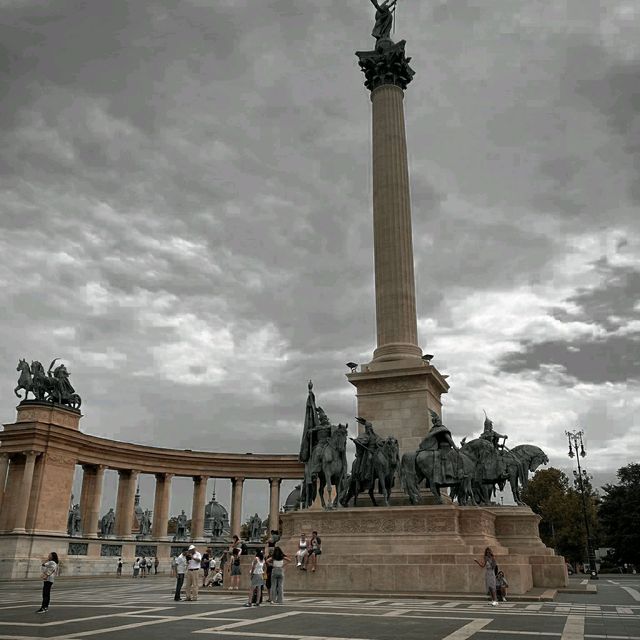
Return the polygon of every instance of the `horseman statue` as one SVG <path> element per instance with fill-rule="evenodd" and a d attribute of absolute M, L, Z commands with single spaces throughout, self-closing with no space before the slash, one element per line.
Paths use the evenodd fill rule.
<path fill-rule="evenodd" d="M 352 496 L 356 507 L 358 494 L 367 489 L 372 505 L 377 506 L 374 494 L 377 482 L 378 493 L 382 495 L 386 506 L 389 506 L 389 500 L 399 462 L 399 447 L 397 439 L 392 436 L 383 439 L 375 433 L 372 423 L 361 417 L 357 417 L 356 421 L 364 427 L 364 431 L 356 438 L 351 438 L 356 447 L 356 454 L 345 493 L 341 496 L 340 501 L 343 506 L 347 506 Z"/>
<path fill-rule="evenodd" d="M 60 358 L 56 358 L 51 363 L 46 374 L 43 365 L 38 361 L 32 361 L 30 366 L 24 359 L 20 359 L 16 370 L 20 372 L 18 383 L 14 390 L 16 397 L 22 397 L 19 392 L 21 388 L 25 391 L 24 400 L 28 399 L 29 392 L 33 394 L 34 398 L 39 401 L 46 401 L 79 409 L 81 405 L 81 399 L 70 382 L 70 374 L 65 365 L 61 363 L 54 370 L 54 365 Z"/>
<path fill-rule="evenodd" d="M 323 409 L 316 406 L 313 383 L 309 380 L 304 426 L 299 456 L 299 460 L 305 464 L 304 482 L 301 491 L 301 502 L 302 508 L 309 508 L 319 492 L 322 507 L 332 508 L 337 506 L 338 497 L 343 491 L 347 472 L 346 451 L 347 425 L 332 425 Z M 336 487 L 335 500 L 331 500 L 332 486 Z M 329 505 L 325 501 L 325 486 L 329 495 Z"/>

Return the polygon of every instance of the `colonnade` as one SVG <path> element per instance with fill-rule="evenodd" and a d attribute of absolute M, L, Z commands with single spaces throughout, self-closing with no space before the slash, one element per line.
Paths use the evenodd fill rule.
<path fill-rule="evenodd" d="M 0 533 L 26 533 L 29 529 L 29 510 L 38 503 L 32 493 L 35 478 L 38 474 L 36 464 L 39 454 L 34 451 L 25 451 L 18 453 L 0 453 Z M 81 534 L 83 538 L 97 538 L 103 491 L 104 473 L 108 466 L 84 463 L 82 467 L 83 474 L 80 500 Z M 141 471 L 136 469 L 118 469 L 118 479 L 113 536 L 120 539 L 132 539 L 132 532 L 136 491 Z M 159 472 L 155 474 L 155 487 L 151 538 L 162 541 L 171 539 L 167 533 L 172 480 L 176 473 Z M 219 476 L 193 475 L 191 539 L 204 540 L 206 491 L 208 478 Z M 232 484 L 232 498 L 230 520 L 231 534 L 240 535 L 242 520 L 242 502 L 245 477 L 237 476 L 230 479 Z M 278 529 L 281 477 L 269 477 L 269 529 Z M 65 502 L 65 497 L 59 495 L 58 500 Z"/>

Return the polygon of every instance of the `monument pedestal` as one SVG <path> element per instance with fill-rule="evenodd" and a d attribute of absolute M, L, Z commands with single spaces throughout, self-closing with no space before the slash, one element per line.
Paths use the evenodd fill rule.
<path fill-rule="evenodd" d="M 382 437 L 395 436 L 399 441 L 400 454 L 416 451 L 431 427 L 429 409 L 441 415 L 441 395 L 448 392 L 449 386 L 445 379 L 433 365 L 428 364 L 419 357 L 405 360 L 382 362 L 373 362 L 362 367 L 362 371 L 346 375 L 349 381 L 357 390 L 358 415 L 373 423 L 377 434 Z"/>
<path fill-rule="evenodd" d="M 316 573 L 298 571 L 292 562 L 287 568 L 286 582 L 288 590 L 338 591 L 395 593 L 406 592 L 485 593 L 484 572 L 473 560 L 481 560 L 486 547 L 492 547 L 500 568 L 508 578 L 512 594 L 525 594 L 534 587 L 562 587 L 568 583 L 564 560 L 543 544 L 538 533 L 539 517 L 527 507 L 463 507 L 452 505 L 348 508 L 322 512 L 305 510 L 282 514 L 283 533 L 281 543 L 287 555 L 293 558 L 297 550 L 300 532 L 317 531 L 323 543 Z"/>

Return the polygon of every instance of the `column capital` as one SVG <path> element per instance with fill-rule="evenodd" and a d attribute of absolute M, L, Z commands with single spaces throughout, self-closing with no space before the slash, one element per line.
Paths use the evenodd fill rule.
<path fill-rule="evenodd" d="M 35 459 L 36 456 L 39 455 L 39 452 L 32 450 L 26 450 L 22 451 L 23 456 L 24 455 L 29 459 Z"/>
<path fill-rule="evenodd" d="M 8 453 L 10 452 L 4 452 L 0 451 L 0 459 L 8 459 L 10 454 Z"/>
<path fill-rule="evenodd" d="M 192 477 L 193 481 L 197 483 L 198 482 L 207 482 L 209 478 L 208 476 L 202 475 L 195 475 L 193 476 Z"/>
<path fill-rule="evenodd" d="M 131 469 L 118 469 L 117 471 L 120 477 L 130 475 L 132 476 L 141 474 L 139 470 Z"/>
<path fill-rule="evenodd" d="M 278 477 L 272 477 L 268 478 L 269 483 L 272 484 L 276 483 L 277 484 L 281 484 L 282 480 L 282 478 Z"/>
<path fill-rule="evenodd" d="M 159 472 L 154 473 L 156 480 L 162 480 L 166 481 L 171 480 L 174 476 L 176 474 L 171 473 Z"/>
<path fill-rule="evenodd" d="M 395 43 L 388 39 L 379 39 L 376 45 L 376 49 L 372 51 L 361 51 L 355 52 L 359 59 L 359 65 L 365 76 L 365 87 L 371 91 L 382 85 L 393 85 L 404 91 L 416 72 L 408 65 L 411 59 L 405 56 L 405 39 Z"/>
<path fill-rule="evenodd" d="M 231 480 L 233 484 L 243 484 L 245 480 L 245 478 L 243 477 L 232 477 Z"/>
<path fill-rule="evenodd" d="M 94 471 L 97 473 L 103 471 L 107 468 L 107 465 L 99 464 L 85 463 L 81 465 L 84 472 L 85 471 Z"/>

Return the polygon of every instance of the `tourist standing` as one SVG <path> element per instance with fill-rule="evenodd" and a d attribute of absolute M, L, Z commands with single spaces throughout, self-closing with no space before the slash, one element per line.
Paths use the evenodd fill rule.
<path fill-rule="evenodd" d="M 310 542 L 310 549 L 308 559 L 308 564 L 312 566 L 311 571 L 316 572 L 318 556 L 322 554 L 321 544 L 321 540 L 316 531 L 312 531 L 312 536 Z"/>
<path fill-rule="evenodd" d="M 241 553 L 240 549 L 234 547 L 232 554 L 230 562 L 230 583 L 229 590 L 238 590 L 241 573 L 240 559 Z"/>
<path fill-rule="evenodd" d="M 480 567 L 485 569 L 485 592 L 489 591 L 492 599 L 491 604 L 493 606 L 497 606 L 496 585 L 496 572 L 497 564 L 491 548 L 487 547 L 484 553 L 483 561 L 474 560 Z"/>
<path fill-rule="evenodd" d="M 284 568 L 285 564 L 289 563 L 290 559 L 283 551 L 281 547 L 278 544 L 274 549 L 269 563 L 272 567 L 271 576 L 271 582 L 270 601 L 274 604 L 283 604 L 283 594 Z"/>
<path fill-rule="evenodd" d="M 122 576 L 123 563 L 122 558 L 119 558 L 117 564 L 117 573 L 116 571 L 117 578 L 121 578 Z"/>
<path fill-rule="evenodd" d="M 138 578 L 140 571 L 141 564 L 140 559 L 141 558 L 136 558 L 136 559 L 133 565 L 133 578 Z"/>
<path fill-rule="evenodd" d="M 155 557 L 154 558 L 153 564 L 154 568 L 154 575 L 157 575 L 158 571 L 159 563 L 157 556 Z"/>
<path fill-rule="evenodd" d="M 140 564 L 140 575 L 142 578 L 146 577 L 147 563 L 146 558 L 142 557 L 139 564 Z"/>
<path fill-rule="evenodd" d="M 262 588 L 264 585 L 263 571 L 264 573 L 264 554 L 262 550 L 258 550 L 254 559 L 252 562 L 250 571 L 251 579 L 251 583 L 248 602 L 243 606 L 248 607 L 255 606 L 259 606 L 262 593 Z"/>
<path fill-rule="evenodd" d="M 43 580 L 42 599 L 42 603 L 40 609 L 35 612 L 37 613 L 46 613 L 48 610 L 50 602 L 50 594 L 58 568 L 59 560 L 56 552 L 50 552 L 41 566 L 41 579 Z"/>
<path fill-rule="evenodd" d="M 182 553 L 175 557 L 174 561 L 175 563 L 176 587 L 174 597 L 174 601 L 181 601 L 181 592 L 185 577 L 186 567 L 187 569 L 187 563 L 185 551 L 182 552 Z"/>
<path fill-rule="evenodd" d="M 190 545 L 186 554 L 187 562 L 186 585 L 186 601 L 197 601 L 200 577 L 201 562 L 202 556 L 197 550 L 195 545 Z"/>
<path fill-rule="evenodd" d="M 170 573 L 171 577 L 176 577 L 176 556 L 172 556 L 171 558 L 170 565 Z"/>

